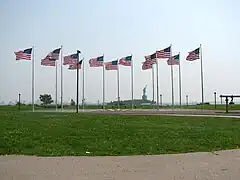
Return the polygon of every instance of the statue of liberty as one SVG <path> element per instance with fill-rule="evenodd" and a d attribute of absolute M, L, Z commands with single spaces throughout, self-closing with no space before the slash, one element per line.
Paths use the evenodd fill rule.
<path fill-rule="evenodd" d="M 143 89 L 143 91 L 142 100 L 145 101 L 147 100 L 146 90 L 147 88 L 147 84 Z"/>

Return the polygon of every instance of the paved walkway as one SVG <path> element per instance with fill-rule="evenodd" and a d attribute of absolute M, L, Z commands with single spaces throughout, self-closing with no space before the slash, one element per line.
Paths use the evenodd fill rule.
<path fill-rule="evenodd" d="M 236 150 L 221 151 L 214 153 L 194 153 L 171 155 L 141 156 L 90 157 L 45 157 L 23 156 L 0 156 L 0 174 L 1 180 L 88 180 L 161 180 L 206 180 L 239 180 L 240 174 L 240 149 Z"/>
<path fill-rule="evenodd" d="M 79 112 L 82 113 L 82 112 L 87 113 L 106 114 L 114 114 L 133 115 L 160 115 L 179 116 L 192 116 L 211 117 L 223 117 L 240 118 L 240 111 L 238 110 L 230 112 L 227 114 L 222 111 L 216 110 L 211 110 L 191 109 L 171 109 L 167 108 L 169 109 L 158 109 L 160 110 L 154 109 L 133 109 L 135 110 L 129 109 L 123 109 L 119 110 L 113 109 L 107 109 L 104 111 L 100 109 L 86 109 L 84 110 L 80 109 Z M 57 111 L 54 109 L 46 109 L 42 110 L 37 110 L 37 112 L 55 112 Z M 73 109 L 64 109 L 63 112 L 74 112 L 76 111 Z M 57 112 L 62 112 L 60 109 Z"/>

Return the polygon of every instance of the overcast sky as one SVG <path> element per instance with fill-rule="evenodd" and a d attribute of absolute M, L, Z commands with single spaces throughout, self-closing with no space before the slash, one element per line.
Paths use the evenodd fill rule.
<path fill-rule="evenodd" d="M 81 50 L 86 61 L 85 66 L 85 97 L 88 102 L 102 101 L 102 68 L 89 68 L 88 62 L 89 58 L 99 56 L 104 53 L 106 62 L 132 54 L 134 62 L 134 98 L 141 98 L 143 86 L 147 85 L 147 93 L 148 99 L 152 99 L 152 90 L 151 71 L 141 71 L 141 64 L 144 60 L 144 56 L 166 47 L 172 44 L 173 54 L 181 52 L 183 101 L 188 93 L 190 101 L 201 101 L 200 66 L 200 61 L 188 62 L 185 59 L 188 51 L 195 49 L 201 43 L 203 47 L 204 91 L 205 101 L 212 101 L 214 90 L 219 94 L 240 94 L 239 75 L 240 60 L 238 54 L 239 50 L 240 30 L 239 22 L 240 14 L 240 1 L 236 0 L 170 0 L 166 1 L 160 0 L 98 0 L 43 0 L 39 1 L 21 0 L 0 0 L 0 48 L 1 52 L 0 69 L 0 101 L 8 101 L 17 99 L 18 93 L 22 93 L 22 99 L 31 101 L 31 63 L 27 61 L 15 61 L 14 51 L 25 49 L 34 45 L 35 49 L 36 74 L 35 83 L 35 99 L 37 100 L 41 93 L 50 93 L 55 99 L 55 67 L 41 67 L 40 61 L 46 54 L 63 44 L 63 55 L 74 53 L 77 49 Z M 163 96 L 163 102 L 171 102 L 170 68 L 165 60 L 161 60 L 159 67 L 160 92 Z M 68 102 L 76 96 L 76 80 L 75 72 L 64 67 L 64 101 Z M 131 99 L 130 67 L 120 67 L 120 93 L 121 99 Z M 116 71 L 107 71 L 106 76 L 106 101 L 117 100 Z M 176 103 L 179 99 L 178 88 L 178 68 L 174 66 L 174 86 Z M 60 90 L 58 96 L 60 100 Z"/>

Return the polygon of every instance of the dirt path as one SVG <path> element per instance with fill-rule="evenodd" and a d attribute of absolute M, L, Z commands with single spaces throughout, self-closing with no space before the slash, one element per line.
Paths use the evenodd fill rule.
<path fill-rule="evenodd" d="M 223 180 L 239 180 L 240 174 L 240 149 L 236 150 L 221 151 L 214 153 L 193 153 L 173 155 L 140 156 L 96 157 L 45 157 L 23 156 L 0 156 L 0 174 L 1 180 L 58 180 L 83 180 L 87 179 L 94 180 L 157 180 L 161 179 L 168 180 L 180 179 L 189 180 L 201 180 L 205 179 L 212 180 L 210 179 Z"/>

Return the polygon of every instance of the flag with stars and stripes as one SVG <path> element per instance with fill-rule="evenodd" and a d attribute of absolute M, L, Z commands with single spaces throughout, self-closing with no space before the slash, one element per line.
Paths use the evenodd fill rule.
<path fill-rule="evenodd" d="M 90 67 L 99 67 L 103 66 L 104 58 L 104 56 L 98 56 L 100 57 L 92 58 L 90 59 L 89 62 Z"/>
<path fill-rule="evenodd" d="M 114 60 L 116 61 L 106 62 L 105 65 L 105 69 L 108 70 L 118 70 L 118 60 Z"/>
<path fill-rule="evenodd" d="M 156 63 L 152 62 L 154 61 L 148 60 L 142 63 L 142 70 L 147 70 L 152 68 L 154 66 L 152 65 Z"/>
<path fill-rule="evenodd" d="M 132 56 L 128 56 L 124 57 L 119 60 L 119 64 L 125 66 L 131 66 L 132 64 Z"/>
<path fill-rule="evenodd" d="M 157 58 L 170 58 L 171 54 L 171 46 L 170 46 L 166 48 L 158 51 L 156 53 Z"/>
<path fill-rule="evenodd" d="M 200 47 L 190 52 L 189 53 L 187 57 L 186 58 L 187 61 L 193 61 L 199 59 L 200 59 Z"/>
<path fill-rule="evenodd" d="M 16 60 L 32 60 L 31 56 L 32 58 L 32 48 L 27 48 L 29 49 L 22 50 L 15 52 L 14 52 L 16 56 Z"/>
<path fill-rule="evenodd" d="M 174 56 L 173 56 L 167 60 L 167 64 L 170 65 L 179 65 L 180 63 L 180 55 L 179 54 Z"/>
<path fill-rule="evenodd" d="M 55 66 L 55 61 L 51 61 L 47 59 L 42 59 L 41 61 L 41 65 L 44 66 Z"/>
<path fill-rule="evenodd" d="M 156 53 L 153 53 L 153 54 L 145 56 L 145 61 L 152 61 L 152 63 L 156 63 L 157 59 L 157 57 Z"/>
<path fill-rule="evenodd" d="M 77 61 L 73 64 L 69 65 L 69 68 L 67 69 L 71 70 L 75 70 L 79 68 L 80 70 L 82 65 L 83 60 L 82 60 L 78 62 Z"/>
<path fill-rule="evenodd" d="M 74 53 L 76 54 L 72 54 L 70 55 L 64 56 L 64 60 L 63 65 L 68 65 L 75 64 L 77 62 L 79 54 L 78 56 L 78 53 Z"/>
<path fill-rule="evenodd" d="M 49 59 L 47 60 L 54 61 L 59 60 L 59 56 L 61 49 L 62 48 L 57 48 L 59 49 L 56 49 L 49 53 L 47 55 L 44 59 Z"/>

